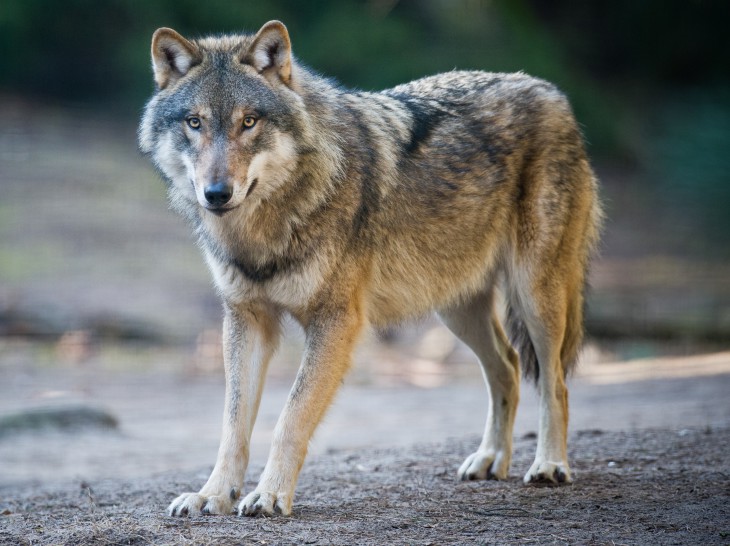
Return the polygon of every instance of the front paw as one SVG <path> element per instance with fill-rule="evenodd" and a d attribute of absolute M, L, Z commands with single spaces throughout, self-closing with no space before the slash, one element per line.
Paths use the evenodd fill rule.
<path fill-rule="evenodd" d="M 458 478 L 463 481 L 474 480 L 503 480 L 507 478 L 510 461 L 510 456 L 502 451 L 488 450 L 480 450 L 470 455 L 464 462 L 458 470 Z"/>
<path fill-rule="evenodd" d="M 199 493 L 184 493 L 177 497 L 168 507 L 168 514 L 173 517 L 178 516 L 182 517 L 195 514 L 212 515 L 225 515 L 235 513 L 234 504 L 240 494 L 234 489 L 227 495 L 207 495 Z"/>
<path fill-rule="evenodd" d="M 292 499 L 291 495 L 269 492 L 254 491 L 246 496 L 239 505 L 238 510 L 238 515 L 253 516 L 267 516 L 280 515 L 289 516 L 291 512 Z"/>
<path fill-rule="evenodd" d="M 559 485 L 572 483 L 570 468 L 566 462 L 558 462 L 536 459 L 528 471 L 524 478 L 524 484 L 538 484 Z"/>

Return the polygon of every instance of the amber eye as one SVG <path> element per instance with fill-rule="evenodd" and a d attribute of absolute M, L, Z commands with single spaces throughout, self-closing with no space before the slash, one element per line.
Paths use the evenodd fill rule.
<path fill-rule="evenodd" d="M 198 130 L 201 126 L 201 122 L 199 118 L 197 117 L 190 117 L 185 120 L 191 129 Z"/>
<path fill-rule="evenodd" d="M 243 120 L 243 127 L 246 129 L 250 129 L 254 127 L 257 121 L 256 117 L 250 116 L 245 116 Z"/>

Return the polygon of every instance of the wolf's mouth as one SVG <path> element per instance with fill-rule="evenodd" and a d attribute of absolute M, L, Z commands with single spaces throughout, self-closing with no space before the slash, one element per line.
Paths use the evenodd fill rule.
<path fill-rule="evenodd" d="M 258 182 L 258 178 L 255 178 L 252 182 L 248 189 L 246 193 L 246 199 L 252 193 Z"/>
<path fill-rule="evenodd" d="M 227 213 L 235 209 L 237 207 L 232 207 L 222 208 L 218 207 L 214 208 L 205 206 L 204 209 L 211 213 L 219 217 L 221 217 Z"/>

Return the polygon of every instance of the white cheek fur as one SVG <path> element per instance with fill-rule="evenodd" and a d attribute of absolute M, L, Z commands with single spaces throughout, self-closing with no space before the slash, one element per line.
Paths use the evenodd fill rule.
<path fill-rule="evenodd" d="M 276 142 L 271 149 L 256 155 L 251 162 L 248 169 L 245 191 L 246 192 L 255 179 L 259 185 L 274 189 L 280 186 L 289 179 L 297 164 L 297 155 L 295 141 L 290 135 L 279 133 L 276 137 Z"/>
<path fill-rule="evenodd" d="M 172 135 L 166 133 L 159 140 L 154 157 L 154 161 L 166 176 L 170 179 L 177 190 L 190 199 L 195 199 L 195 190 L 190 182 L 195 180 L 195 172 L 193 162 L 187 155 L 176 150 L 173 141 Z"/>

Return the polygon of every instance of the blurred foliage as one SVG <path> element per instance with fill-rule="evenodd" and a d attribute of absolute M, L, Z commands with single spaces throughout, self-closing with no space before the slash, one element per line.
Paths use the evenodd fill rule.
<path fill-rule="evenodd" d="M 694 229 L 686 230 L 675 237 L 674 250 L 684 250 L 698 256 L 712 256 L 716 259 L 730 259 L 730 152 L 730 88 L 702 87 L 669 94 L 658 107 L 649 129 L 649 136 L 644 168 L 652 186 L 650 190 L 656 197 L 654 214 L 661 214 L 664 224 L 693 225 Z M 685 222 L 688 215 L 692 217 L 692 223 Z"/>
<path fill-rule="evenodd" d="M 167 25 L 190 37 L 219 32 L 254 31 L 268 19 L 282 19 L 289 28 L 296 56 L 306 64 L 348 86 L 377 89 L 431 73 L 462 67 L 501 71 L 522 70 L 557 83 L 570 97 L 595 157 L 638 166 L 681 198 L 728 202 L 729 134 L 730 44 L 725 28 L 730 18 L 729 0 L 371 0 L 367 1 L 313 0 L 305 2 L 294 0 L 64 0 L 3 0 L 0 4 L 0 87 L 5 93 L 30 95 L 45 99 L 81 102 L 134 117 L 153 88 L 149 65 L 149 39 L 155 28 Z M 728 234 L 728 215 L 718 212 L 706 219 Z"/>

